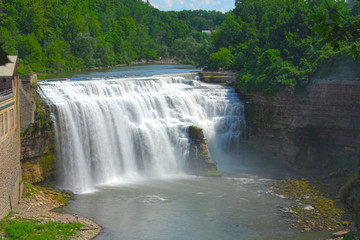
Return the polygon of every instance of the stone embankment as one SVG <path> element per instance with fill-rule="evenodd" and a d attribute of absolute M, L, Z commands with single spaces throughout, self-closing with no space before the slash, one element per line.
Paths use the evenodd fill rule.
<path fill-rule="evenodd" d="M 198 73 L 201 81 L 208 83 L 217 84 L 225 84 L 231 86 L 233 86 L 236 80 L 236 73 L 232 72 L 224 71 L 203 71 Z"/>

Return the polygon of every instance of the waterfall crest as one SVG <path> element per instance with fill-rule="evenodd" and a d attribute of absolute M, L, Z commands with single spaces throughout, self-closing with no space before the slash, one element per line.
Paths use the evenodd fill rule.
<path fill-rule="evenodd" d="M 60 187 L 80 193 L 93 191 L 97 185 L 126 183 L 148 178 L 160 178 L 178 174 L 184 174 L 185 163 L 189 145 L 186 129 L 190 126 L 194 125 L 202 128 L 208 141 L 208 146 L 211 157 L 218 162 L 238 151 L 244 122 L 243 105 L 234 89 L 216 85 L 206 84 L 179 76 L 155 76 L 150 78 L 112 79 L 101 79 L 89 81 L 67 81 L 45 82 L 40 83 L 41 89 L 41 97 L 45 99 L 50 106 L 52 117 L 55 124 L 55 133 L 59 163 Z"/>

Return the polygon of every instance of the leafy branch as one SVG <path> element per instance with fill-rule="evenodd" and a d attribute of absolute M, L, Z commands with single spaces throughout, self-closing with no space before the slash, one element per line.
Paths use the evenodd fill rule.
<path fill-rule="evenodd" d="M 353 19 L 347 18 L 336 9 L 331 7 L 327 0 L 325 0 L 326 5 L 329 10 L 329 15 L 321 14 L 314 14 L 311 19 L 316 23 L 312 29 L 316 33 L 326 40 L 335 50 L 340 50 L 342 44 L 347 42 L 351 43 L 351 54 L 355 60 L 360 60 L 360 52 L 358 44 L 358 40 L 360 39 L 360 21 L 359 17 Z"/>

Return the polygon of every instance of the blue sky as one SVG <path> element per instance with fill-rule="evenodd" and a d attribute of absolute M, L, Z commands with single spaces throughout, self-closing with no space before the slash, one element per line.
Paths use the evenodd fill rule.
<path fill-rule="evenodd" d="M 228 12 L 230 10 L 235 8 L 235 0 L 180 0 L 149 0 L 150 4 L 155 7 L 161 10 L 167 11 L 172 10 L 178 11 L 183 10 L 194 10 L 198 9 L 209 10 L 215 10 L 224 12 Z M 145 1 L 147 0 L 142 0 Z"/>

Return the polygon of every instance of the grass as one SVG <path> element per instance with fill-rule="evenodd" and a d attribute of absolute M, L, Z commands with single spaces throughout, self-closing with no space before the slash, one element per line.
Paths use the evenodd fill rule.
<path fill-rule="evenodd" d="M 33 185 L 27 184 L 25 182 L 24 187 L 25 185 L 24 193 L 23 197 L 26 198 L 28 198 L 35 194 L 39 194 L 40 193 L 38 189 L 36 189 Z"/>
<path fill-rule="evenodd" d="M 65 193 L 53 188 L 49 187 L 47 187 L 37 186 L 37 188 L 43 192 L 50 198 L 56 201 L 62 205 L 66 205 L 68 201 L 69 200 L 70 200 L 72 196 L 69 194 Z"/>
<path fill-rule="evenodd" d="M 15 216 L 16 212 L 10 211 L 8 216 L 7 216 L 2 220 L 0 222 L 0 239 L 5 236 L 5 239 L 30 240 L 47 240 L 49 239 L 54 240 L 59 239 L 63 240 L 70 239 L 77 234 L 84 225 L 78 222 L 70 223 L 65 223 L 50 221 L 46 222 L 41 219 L 29 219 L 19 218 Z M 25 190 L 23 197 L 28 198 L 34 195 L 39 194 L 46 196 L 46 198 L 56 201 L 61 205 L 65 205 L 68 200 L 71 196 L 63 193 L 55 189 L 44 187 L 38 186 L 34 186 L 30 184 L 24 184 Z"/>
<path fill-rule="evenodd" d="M 80 229 L 84 225 L 78 222 L 74 223 L 62 223 L 50 221 L 45 223 L 38 222 L 33 220 L 23 219 L 18 218 L 16 219 L 8 220 L 6 217 L 0 224 L 6 238 L 12 240 L 12 239 L 25 240 L 32 240 L 65 239 L 69 239 L 80 231 Z"/>
<path fill-rule="evenodd" d="M 29 184 L 24 183 L 25 189 L 24 190 L 23 198 L 28 198 L 35 194 L 39 194 L 41 192 L 45 193 L 47 196 L 49 198 L 56 201 L 62 205 L 66 205 L 68 201 L 69 200 L 70 200 L 72 196 L 68 194 L 62 192 L 56 189 L 50 187 L 36 186 Z"/>

